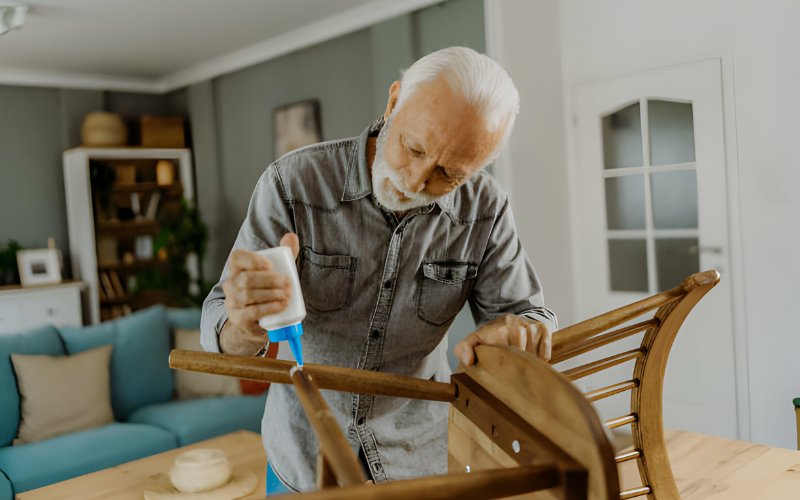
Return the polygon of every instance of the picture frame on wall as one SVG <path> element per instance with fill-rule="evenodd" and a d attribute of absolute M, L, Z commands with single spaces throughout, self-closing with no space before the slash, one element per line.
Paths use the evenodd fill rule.
<path fill-rule="evenodd" d="M 45 248 L 43 249 L 19 250 L 16 255 L 21 283 L 23 287 L 60 283 L 62 279 L 60 264 L 60 259 L 58 250 L 54 248 Z"/>
<path fill-rule="evenodd" d="M 291 151 L 312 144 L 322 141 L 320 110 L 319 99 L 309 99 L 293 103 L 276 108 L 273 113 L 273 139 L 275 159 L 279 158 Z"/>

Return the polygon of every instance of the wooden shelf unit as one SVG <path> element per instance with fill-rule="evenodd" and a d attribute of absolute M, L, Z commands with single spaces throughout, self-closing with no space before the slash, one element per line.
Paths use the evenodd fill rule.
<path fill-rule="evenodd" d="M 90 324 L 101 322 L 101 309 L 129 305 L 133 307 L 146 305 L 145 301 L 126 295 L 110 297 L 103 295 L 101 301 L 101 274 L 115 273 L 125 286 L 124 280 L 129 274 L 146 269 L 165 265 L 154 257 L 125 264 L 119 255 L 119 262 L 99 264 L 97 253 L 97 237 L 114 237 L 123 248 L 130 248 L 131 242 L 139 235 L 155 236 L 161 228 L 156 220 L 144 219 L 114 220 L 111 216 L 106 220 L 98 220 L 90 177 L 91 164 L 104 163 L 111 169 L 114 164 L 131 163 L 137 165 L 137 173 L 146 173 L 145 177 L 132 184 L 112 184 L 108 194 L 116 201 L 123 203 L 136 193 L 146 198 L 156 193 L 160 195 L 159 212 L 180 204 L 182 198 L 192 202 L 194 194 L 193 173 L 190 150 L 183 148 L 157 148 L 126 147 L 122 148 L 76 148 L 65 151 L 63 157 L 71 261 L 74 276 L 87 284 L 83 303 L 84 317 Z M 172 160 L 175 165 L 175 183 L 168 185 L 158 185 L 153 175 L 155 163 L 159 160 Z M 140 212 L 145 213 L 147 205 L 143 203 Z"/>

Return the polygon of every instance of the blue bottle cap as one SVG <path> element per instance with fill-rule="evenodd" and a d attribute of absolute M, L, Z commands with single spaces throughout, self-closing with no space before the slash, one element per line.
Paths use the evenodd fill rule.
<path fill-rule="evenodd" d="M 299 338 L 303 333 L 302 323 L 297 323 L 297 324 L 275 329 L 268 330 L 268 337 L 270 342 L 278 342 L 295 338 Z"/>

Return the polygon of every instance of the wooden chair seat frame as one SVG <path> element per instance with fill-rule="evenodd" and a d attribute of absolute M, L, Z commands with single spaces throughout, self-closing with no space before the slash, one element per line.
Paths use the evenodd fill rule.
<path fill-rule="evenodd" d="M 386 373 L 312 364 L 300 368 L 288 361 L 235 356 L 225 354 L 175 350 L 170 355 L 170 367 L 274 383 L 293 384 L 306 415 L 318 439 L 317 489 L 302 496 L 314 499 L 475 498 L 488 499 L 527 494 L 533 498 L 596 499 L 623 499 L 646 495 L 658 499 L 679 499 L 664 443 L 661 398 L 668 355 L 678 330 L 693 307 L 720 279 L 715 270 L 690 276 L 678 287 L 555 332 L 553 361 L 554 365 L 644 331 L 640 347 L 560 371 L 529 354 L 512 348 L 477 346 L 476 364 L 453 375 L 450 384 Z M 449 475 L 370 484 L 319 389 L 437 401 L 450 404 L 449 443 Z M 630 361 L 635 361 L 632 378 L 582 395 L 572 382 Z M 602 424 L 590 402 L 630 391 L 631 412 Z M 636 459 L 643 486 L 620 493 L 616 464 Z M 615 456 L 605 430 L 631 424 L 634 450 Z M 654 317 L 612 330 L 654 310 Z"/>

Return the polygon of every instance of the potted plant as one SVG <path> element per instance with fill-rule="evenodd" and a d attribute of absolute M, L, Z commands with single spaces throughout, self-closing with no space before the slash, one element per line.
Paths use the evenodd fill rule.
<path fill-rule="evenodd" d="M 166 268 L 162 270 L 151 269 L 136 275 L 136 291 L 157 289 L 167 291 L 170 297 L 170 304 L 182 306 L 191 306 L 200 305 L 213 284 L 205 282 L 202 265 L 205 254 L 208 231 L 196 206 L 183 199 L 179 212 L 160 219 L 161 230 L 154 240 L 154 248 L 157 258 L 166 261 Z M 196 274 L 190 273 L 189 269 L 196 270 Z"/>
<path fill-rule="evenodd" d="M 6 248 L 0 251 L 0 285 L 20 284 L 20 280 L 18 271 L 16 255 L 18 250 L 23 249 L 16 240 L 9 240 Z"/>

